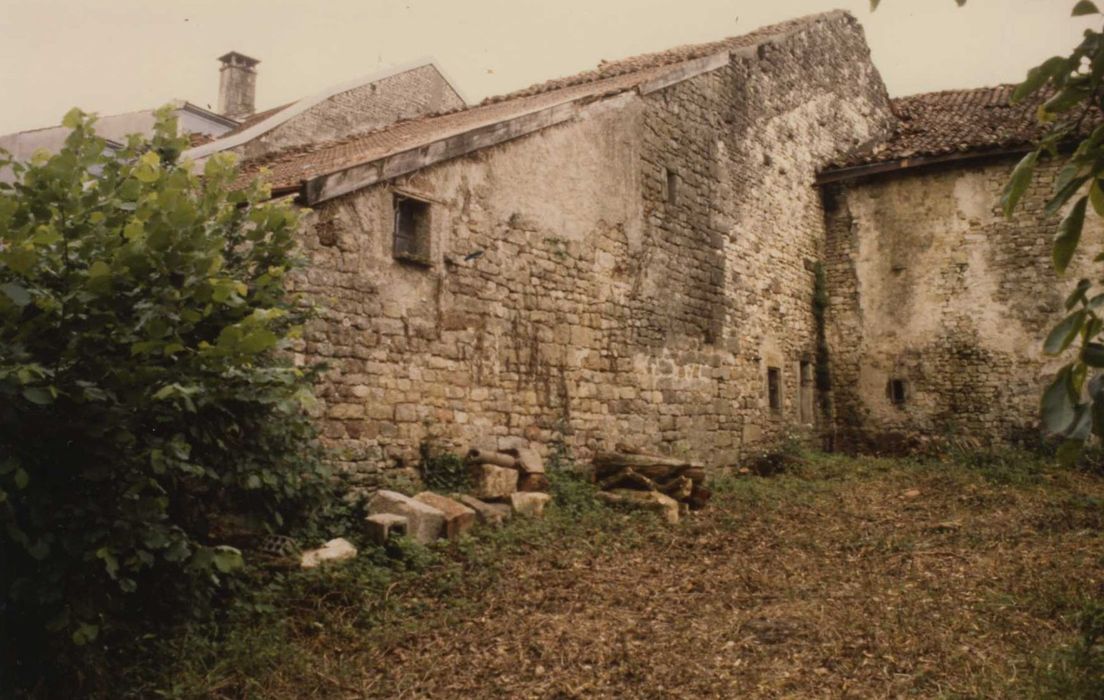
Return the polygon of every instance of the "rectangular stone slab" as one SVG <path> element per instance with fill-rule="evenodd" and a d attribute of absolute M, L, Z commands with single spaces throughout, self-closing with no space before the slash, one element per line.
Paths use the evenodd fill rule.
<path fill-rule="evenodd" d="M 469 507 L 453 499 L 426 490 L 416 495 L 414 499 L 442 511 L 445 517 L 445 525 L 444 529 L 445 535 L 449 540 L 454 539 L 473 527 L 476 521 L 476 511 Z"/>
<path fill-rule="evenodd" d="M 472 480 L 472 494 L 481 499 L 506 499 L 517 490 L 518 473 L 515 469 L 488 464 L 476 464 L 471 467 L 470 472 Z"/>
<path fill-rule="evenodd" d="M 675 524 L 679 522 L 680 508 L 679 502 L 661 493 L 648 491 L 640 491 L 628 489 L 618 489 L 608 492 L 601 492 L 597 494 L 598 499 L 610 504 L 617 504 L 640 509 L 651 510 L 660 514 L 670 524 Z"/>
<path fill-rule="evenodd" d="M 459 495 L 458 500 L 475 511 L 481 523 L 495 527 L 499 527 L 512 516 L 512 509 L 509 505 L 501 503 L 487 503 L 469 495 Z"/>
<path fill-rule="evenodd" d="M 547 492 L 550 488 L 550 483 L 547 477 L 542 473 L 533 473 L 531 474 L 524 474 L 520 476 L 518 483 L 518 491 L 527 492 Z"/>
<path fill-rule="evenodd" d="M 370 539 L 377 544 L 384 545 L 390 537 L 397 535 L 405 535 L 408 527 L 408 520 L 405 516 L 389 513 L 377 513 L 366 517 L 365 521 L 366 531 Z"/>
<path fill-rule="evenodd" d="M 516 456 L 518 469 L 524 474 L 545 474 L 545 469 L 542 458 L 536 451 L 528 448 L 517 448 L 507 452 Z"/>
<path fill-rule="evenodd" d="M 538 517 L 542 516 L 544 508 L 553 498 L 547 493 L 531 492 L 519 492 L 511 495 L 511 505 L 515 513 L 525 516 L 534 517 Z"/>
<path fill-rule="evenodd" d="M 314 568 L 325 562 L 335 562 L 353 558 L 357 555 L 357 550 L 349 541 L 343 538 L 336 538 L 325 543 L 321 548 L 306 551 L 301 554 L 301 569 Z"/>
<path fill-rule="evenodd" d="M 368 509 L 371 514 L 388 513 L 407 517 L 407 535 L 422 544 L 430 544 L 441 536 L 445 523 L 445 515 L 437 508 L 394 491 L 380 490 L 375 493 L 369 503 Z"/>

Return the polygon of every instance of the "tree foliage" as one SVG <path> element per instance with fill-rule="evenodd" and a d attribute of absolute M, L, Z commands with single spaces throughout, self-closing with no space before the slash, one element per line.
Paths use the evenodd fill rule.
<path fill-rule="evenodd" d="M 266 202 L 269 193 L 259 184 L 236 188 L 237 173 L 230 156 L 211 156 L 200 174 L 179 158 L 186 146 L 169 111 L 161 111 L 151 141 L 135 136 L 116 152 L 94 133 L 94 120 L 74 109 L 62 122 L 72 130 L 60 152 L 19 164 L 0 152 L 0 171 L 9 167 L 15 182 L 0 185 L 0 587 L 3 597 L 0 637 L 6 666 L 41 653 L 47 664 L 80 645 L 104 646 L 121 620 L 191 611 L 202 605 L 241 563 L 241 553 L 223 540 L 219 524 L 230 513 L 260 529 L 279 529 L 308 506 L 326 480 L 304 404 L 310 401 L 312 371 L 293 367 L 283 349 L 296 337 L 308 311 L 287 291 L 287 275 L 294 265 L 295 211 L 288 205 Z"/>
<path fill-rule="evenodd" d="M 1104 32 L 1087 28 L 1081 41 L 1068 56 L 1054 56 L 1028 71 L 1025 80 L 1013 91 L 1013 103 L 1041 95 L 1037 118 L 1046 130 L 1034 148 L 1017 163 L 999 201 L 1005 215 L 1011 217 L 1032 181 L 1037 165 L 1046 158 L 1064 159 L 1053 193 L 1043 209 L 1047 216 L 1063 215 L 1052 243 L 1052 262 L 1059 275 L 1067 271 L 1079 246 L 1089 208 L 1098 216 L 1104 216 L 1104 41 Z M 1044 392 L 1041 401 L 1042 427 L 1047 432 L 1064 438 L 1058 455 L 1065 464 L 1075 461 L 1089 437 L 1104 438 L 1104 339 L 1104 291 L 1097 280 L 1081 279 L 1065 301 L 1065 316 L 1049 333 L 1042 347 L 1047 354 L 1060 355 L 1076 345 L 1077 357 L 1062 366 Z M 1094 0 L 1079 0 L 1072 9 L 1072 17 L 1102 15 Z M 871 10 L 877 9 L 881 0 L 871 0 Z M 1093 259 L 1097 263 L 1104 262 L 1104 252 Z M 967 0 L 954 0 L 961 7 Z"/>
<path fill-rule="evenodd" d="M 1100 120 L 1104 106 L 1104 33 L 1088 28 L 1078 46 L 1067 56 L 1053 56 L 1030 70 L 1013 95 L 1013 102 L 1039 95 L 1038 119 L 1046 128 L 1035 149 L 1022 158 L 1013 171 L 1000 200 L 1005 216 L 1012 216 L 1032 180 L 1037 165 L 1044 159 L 1062 159 L 1063 165 L 1044 211 L 1049 216 L 1062 215 L 1052 243 L 1052 262 L 1059 275 L 1066 272 L 1077 252 L 1090 206 L 1097 216 L 1104 216 L 1104 121 Z M 1082 278 L 1065 300 L 1065 317 L 1050 331 L 1044 343 L 1044 352 L 1057 356 L 1076 346 L 1077 356 L 1062 366 L 1043 394 L 1040 406 L 1044 430 L 1065 439 L 1058 455 L 1067 463 L 1073 461 L 1091 435 L 1104 436 L 1104 354 L 1100 335 L 1104 329 L 1104 293 L 1097 282 Z M 1101 14 L 1092 0 L 1081 0 L 1073 7 L 1073 17 Z M 1096 256 L 1095 262 L 1104 261 L 1104 254 Z"/>

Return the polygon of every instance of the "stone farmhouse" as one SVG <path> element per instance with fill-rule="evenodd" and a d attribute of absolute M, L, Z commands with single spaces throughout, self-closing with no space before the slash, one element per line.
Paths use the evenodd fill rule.
<path fill-rule="evenodd" d="M 260 176 L 304 209 L 302 244 L 310 263 L 295 283 L 321 310 L 295 357 L 299 363 L 327 362 L 318 415 L 324 437 L 355 481 L 371 481 L 380 469 L 413 463 L 426 442 L 452 447 L 521 440 L 581 457 L 622 443 L 724 466 L 792 439 L 822 439 L 830 447 L 878 448 L 948 432 L 1003 442 L 1035 429 L 1038 391 L 1057 363 L 1041 354 L 1041 340 L 1062 304 L 1048 258 L 1054 220 L 1040 211 L 1057 169 L 1047 165 L 1014 220 L 1001 218 L 996 201 L 1013 165 L 1036 135 L 1032 105 L 1009 106 L 1009 86 L 889 99 L 857 21 L 844 11 L 787 21 L 740 37 L 602 64 L 593 70 L 469 105 L 436 64 L 427 60 L 350 83 L 266 112 L 252 113 L 256 60 L 233 53 L 224 56 L 222 108 L 238 125 L 186 154 L 200 160 L 222 150 L 242 156 L 244 177 Z"/>

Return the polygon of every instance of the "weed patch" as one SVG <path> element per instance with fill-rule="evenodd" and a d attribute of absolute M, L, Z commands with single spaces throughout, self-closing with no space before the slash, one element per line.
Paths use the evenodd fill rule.
<path fill-rule="evenodd" d="M 1104 499 L 1104 481 L 1083 471 L 1063 471 L 1045 460 L 1026 468 L 1015 455 L 964 460 L 853 458 L 802 452 L 784 471 L 769 477 L 735 474 L 715 479 L 710 507 L 669 528 L 650 515 L 613 512 L 595 499 L 595 487 L 566 469 L 549 469 L 555 499 L 540 520 L 515 519 L 507 526 L 425 548 L 399 539 L 385 548 L 366 547 L 347 565 L 310 571 L 258 571 L 253 593 L 214 621 L 189 626 L 156 643 L 160 660 L 136 660 L 121 683 L 133 696 L 206 697 L 781 697 L 1101 697 L 1100 581 L 1104 581 L 1104 536 L 1097 508 Z M 1003 463 L 1019 473 L 999 474 Z"/>

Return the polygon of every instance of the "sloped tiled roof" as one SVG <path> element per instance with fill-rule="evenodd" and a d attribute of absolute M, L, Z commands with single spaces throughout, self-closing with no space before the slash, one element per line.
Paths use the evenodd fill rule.
<path fill-rule="evenodd" d="M 366 134 L 275 154 L 243 163 L 243 177 L 251 176 L 264 166 L 270 171 L 268 178 L 274 189 L 288 188 L 308 179 L 379 159 L 452 136 L 568 102 L 609 96 L 636 88 L 662 76 L 690 61 L 729 51 L 750 47 L 786 35 L 824 20 L 848 16 L 844 11 L 834 11 L 791 20 L 759 29 L 746 35 L 709 43 L 675 48 L 670 50 L 602 64 L 598 68 L 572 76 L 542 83 L 503 96 L 486 99 L 477 106 L 397 123 Z"/>
<path fill-rule="evenodd" d="M 264 111 L 258 112 L 243 119 L 237 126 L 222 134 L 219 138 L 227 138 L 236 135 L 261 122 L 273 115 L 294 104 L 294 102 L 290 102 Z"/>
<path fill-rule="evenodd" d="M 211 135 L 195 132 L 190 132 L 185 134 L 189 143 L 189 147 L 193 147 L 209 143 L 215 139 Z"/>
<path fill-rule="evenodd" d="M 497 102 L 544 93 L 664 66 L 668 66 L 712 55 L 724 51 L 732 51 L 757 45 L 770 38 L 791 33 L 820 20 L 849 15 L 845 11 L 837 10 L 823 13 L 807 15 L 757 29 L 746 34 L 706 43 L 680 46 L 660 52 L 640 55 L 615 61 L 603 61 L 597 68 L 566 77 L 543 82 L 502 96 L 489 98 L 483 103 Z"/>
<path fill-rule="evenodd" d="M 925 93 L 892 100 L 892 107 L 897 119 L 896 132 L 886 141 L 859 149 L 833 163 L 833 167 L 851 167 L 919 157 L 933 157 L 1014 149 L 1029 146 L 1039 138 L 1043 131 L 1036 118 L 1036 111 L 1044 97 L 1036 96 L 1013 105 L 1010 100 L 1016 86 L 1006 84 L 993 87 Z"/>

